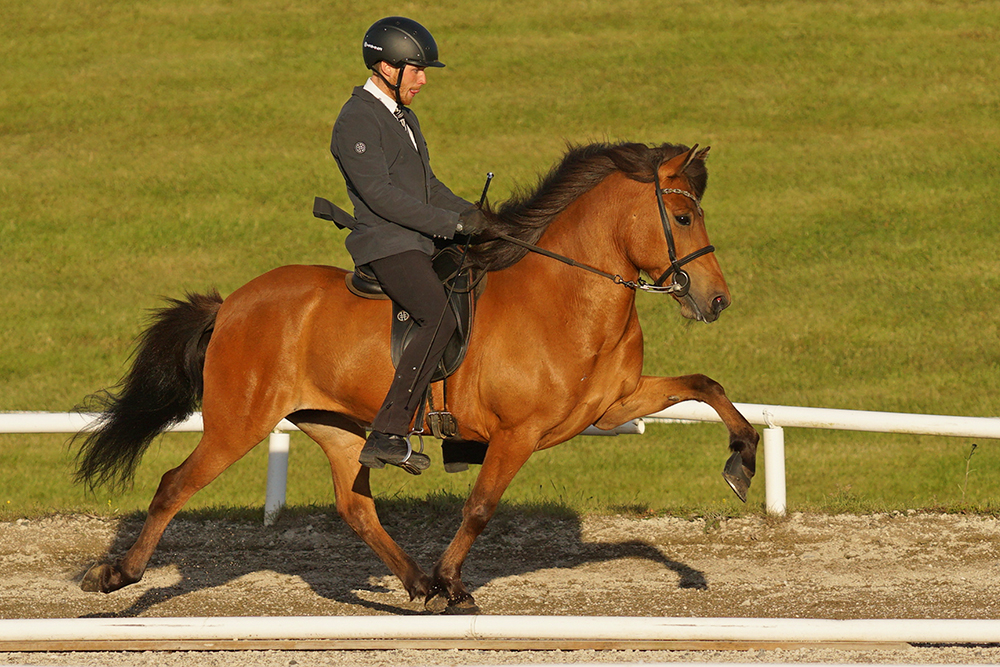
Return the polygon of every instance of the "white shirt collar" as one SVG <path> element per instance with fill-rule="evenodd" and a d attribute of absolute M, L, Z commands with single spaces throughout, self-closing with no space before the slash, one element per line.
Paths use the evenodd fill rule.
<path fill-rule="evenodd" d="M 370 76 L 363 88 L 374 96 L 385 105 L 390 112 L 395 113 L 397 106 L 397 102 L 378 87 L 373 79 Z"/>

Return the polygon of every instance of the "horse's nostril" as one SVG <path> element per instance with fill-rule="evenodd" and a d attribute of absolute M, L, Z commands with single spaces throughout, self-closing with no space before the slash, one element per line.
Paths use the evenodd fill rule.
<path fill-rule="evenodd" d="M 719 295 L 713 299 L 712 304 L 713 311 L 718 314 L 730 305 L 730 300 L 723 295 Z"/>

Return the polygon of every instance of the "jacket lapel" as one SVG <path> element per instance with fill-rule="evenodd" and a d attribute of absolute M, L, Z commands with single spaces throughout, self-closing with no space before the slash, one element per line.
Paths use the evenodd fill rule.
<path fill-rule="evenodd" d="M 355 89 L 354 93 L 366 101 L 369 105 L 373 107 L 373 112 L 377 114 L 385 114 L 388 119 L 388 123 L 393 129 L 399 139 L 412 149 L 414 148 L 409 135 L 406 130 L 399 122 L 391 111 L 378 99 L 363 88 L 363 86 L 359 86 Z M 411 110 L 404 106 L 403 110 L 406 121 L 414 133 L 414 138 L 417 146 L 421 146 L 419 127 L 415 120 L 415 116 Z"/>

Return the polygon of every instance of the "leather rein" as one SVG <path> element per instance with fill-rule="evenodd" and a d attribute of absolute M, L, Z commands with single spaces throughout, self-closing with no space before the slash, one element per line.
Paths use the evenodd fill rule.
<path fill-rule="evenodd" d="M 679 194 L 693 201 L 700 215 L 704 215 L 697 197 L 688 191 L 674 188 L 661 188 L 658 171 L 654 171 L 654 181 L 660 217 L 668 247 L 670 266 L 662 275 L 651 284 L 639 277 L 634 281 L 624 279 L 621 275 L 611 274 L 504 233 L 497 233 L 496 237 L 524 248 L 529 251 L 545 256 L 604 277 L 633 290 L 637 289 L 653 293 L 665 293 L 680 297 L 687 295 L 690 287 L 690 275 L 681 268 L 687 263 L 715 251 L 714 245 L 708 245 L 679 259 L 677 257 L 675 243 L 670 223 L 675 222 L 672 214 L 668 212 L 663 201 L 663 194 Z M 663 285 L 672 275 L 673 279 L 669 285 Z"/>

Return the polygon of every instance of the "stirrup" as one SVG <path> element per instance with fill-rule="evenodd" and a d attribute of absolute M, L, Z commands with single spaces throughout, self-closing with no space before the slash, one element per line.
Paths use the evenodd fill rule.
<path fill-rule="evenodd" d="M 419 448 L 416 452 L 421 454 L 424 452 L 423 431 L 411 431 L 408 435 L 404 437 L 404 441 L 406 442 L 408 451 L 406 456 L 401 463 L 406 463 L 410 458 L 414 451 L 410 437 L 417 436 L 419 444 Z"/>

